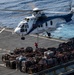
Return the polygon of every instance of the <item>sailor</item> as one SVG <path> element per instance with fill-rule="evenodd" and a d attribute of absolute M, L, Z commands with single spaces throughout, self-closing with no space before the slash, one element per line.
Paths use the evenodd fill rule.
<path fill-rule="evenodd" d="M 38 43 L 35 42 L 35 47 L 38 48 Z"/>

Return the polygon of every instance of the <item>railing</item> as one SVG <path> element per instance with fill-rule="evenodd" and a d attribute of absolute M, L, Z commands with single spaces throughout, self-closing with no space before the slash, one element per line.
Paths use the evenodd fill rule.
<path fill-rule="evenodd" d="M 58 75 L 67 75 L 66 71 L 67 73 L 67 67 L 73 65 L 74 65 L 74 60 L 72 61 L 71 61 L 67 63 L 62 64 L 51 68 L 49 69 L 47 69 L 43 71 L 33 74 L 34 75 L 49 75 L 51 71 L 52 73 L 53 71 L 53 75 L 56 75 L 56 71 L 62 69 L 60 68 L 64 68 L 65 72 L 65 73 L 66 74 L 62 73 Z M 73 71 L 74 71 L 74 70 L 73 69 Z M 69 72 L 69 71 L 68 70 L 68 72 Z"/>

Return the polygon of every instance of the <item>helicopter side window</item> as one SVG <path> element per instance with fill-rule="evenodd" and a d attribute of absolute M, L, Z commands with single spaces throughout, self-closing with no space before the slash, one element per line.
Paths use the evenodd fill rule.
<path fill-rule="evenodd" d="M 38 27 L 41 28 L 39 27 L 43 27 L 43 25 L 39 25 Z"/>
<path fill-rule="evenodd" d="M 53 23 L 54 22 L 50 21 L 50 25 L 53 25 Z"/>
<path fill-rule="evenodd" d="M 42 23 L 40 26 L 43 27 Z"/>
<path fill-rule="evenodd" d="M 40 25 L 37 26 L 40 27 Z"/>
<path fill-rule="evenodd" d="M 46 26 L 48 26 L 47 22 L 46 21 Z"/>

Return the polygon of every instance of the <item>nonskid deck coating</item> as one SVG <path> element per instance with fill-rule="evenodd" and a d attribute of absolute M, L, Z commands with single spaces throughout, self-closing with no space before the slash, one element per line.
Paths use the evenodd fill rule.
<path fill-rule="evenodd" d="M 47 47 L 45 48 L 50 47 L 58 47 L 58 46 L 61 42 L 65 42 L 64 41 L 55 39 L 51 39 L 42 37 L 40 37 L 37 39 L 35 35 L 28 36 L 27 35 L 25 40 L 21 40 L 21 36 L 20 36 L 16 34 L 12 34 L 12 30 L 8 29 L 7 29 L 1 33 L 0 36 L 0 40 L 1 44 L 0 42 L 0 48 L 5 49 L 3 48 L 8 49 L 15 49 L 17 46 L 17 48 L 19 47 L 23 47 L 27 48 L 25 47 L 30 46 L 34 48 L 35 48 L 34 43 L 37 42 L 38 39 L 39 47 Z"/>
<path fill-rule="evenodd" d="M 9 69 L 6 67 L 5 66 L 1 60 L 1 58 L 2 54 L 7 53 L 10 51 L 14 50 L 15 48 L 19 48 L 24 47 L 25 48 L 29 46 L 33 47 L 35 49 L 34 43 L 38 41 L 36 40 L 38 40 L 39 47 L 45 47 L 43 48 L 54 47 L 58 47 L 58 46 L 61 42 L 65 42 L 61 40 L 62 41 L 59 40 L 51 39 L 43 37 L 36 38 L 36 36 L 34 35 L 28 36 L 27 35 L 25 40 L 21 40 L 21 37 L 19 35 L 13 34 L 12 36 L 12 31 L 14 30 L 8 29 L 7 29 L 1 33 L 0 36 L 0 75 L 29 75 L 25 73 L 21 73 L 20 71 Z"/>

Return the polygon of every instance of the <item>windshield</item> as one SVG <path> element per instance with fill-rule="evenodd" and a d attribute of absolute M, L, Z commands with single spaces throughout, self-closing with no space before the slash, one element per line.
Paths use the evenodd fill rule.
<path fill-rule="evenodd" d="M 20 28 L 29 28 L 28 23 L 22 23 L 17 26 Z"/>

